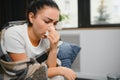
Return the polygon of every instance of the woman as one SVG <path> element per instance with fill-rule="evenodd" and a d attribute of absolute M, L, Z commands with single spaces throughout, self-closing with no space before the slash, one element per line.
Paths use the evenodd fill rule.
<path fill-rule="evenodd" d="M 5 42 L 4 41 L 4 46 L 6 50 L 9 54 L 12 59 L 12 61 L 16 62 L 18 61 L 25 60 L 29 58 L 33 58 L 37 56 L 41 55 L 42 52 L 45 51 L 49 50 L 48 57 L 46 61 L 46 63 L 48 67 L 48 73 L 47 73 L 49 78 L 60 75 L 65 77 L 68 80 L 75 80 L 76 76 L 75 72 L 68 68 L 60 66 L 57 67 L 57 49 L 60 37 L 59 33 L 55 30 L 55 27 L 59 20 L 59 18 L 60 12 L 58 7 L 56 3 L 52 0 L 33 0 L 28 6 L 27 10 L 27 14 L 26 16 L 28 24 L 25 24 L 18 26 L 11 27 L 6 30 L 4 38 Z"/>

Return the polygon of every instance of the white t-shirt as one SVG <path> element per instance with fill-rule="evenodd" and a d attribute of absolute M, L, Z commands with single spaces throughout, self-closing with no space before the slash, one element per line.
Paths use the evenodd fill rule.
<path fill-rule="evenodd" d="M 36 56 L 37 55 L 42 55 L 43 51 L 47 51 L 45 50 L 48 49 L 50 45 L 50 43 L 48 39 L 41 39 L 37 47 L 33 46 L 29 39 L 28 34 L 28 29 L 27 24 L 22 24 L 24 25 L 18 25 L 8 28 L 5 32 L 4 37 L 3 35 L 3 39 L 4 43 L 3 41 L 3 46 L 5 50 L 5 51 L 9 52 L 18 53 L 26 53 L 29 58 L 32 58 Z"/>

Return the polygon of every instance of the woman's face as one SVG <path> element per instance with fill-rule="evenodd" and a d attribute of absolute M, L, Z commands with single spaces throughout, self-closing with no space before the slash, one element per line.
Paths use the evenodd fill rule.
<path fill-rule="evenodd" d="M 36 36 L 40 38 L 44 36 L 47 30 L 48 32 L 48 29 L 55 29 L 55 27 L 59 19 L 59 10 L 58 9 L 46 6 L 41 10 L 38 10 L 37 14 L 35 15 L 32 13 L 29 14 L 29 16 L 30 20 L 33 25 L 32 26 L 33 31 Z"/>

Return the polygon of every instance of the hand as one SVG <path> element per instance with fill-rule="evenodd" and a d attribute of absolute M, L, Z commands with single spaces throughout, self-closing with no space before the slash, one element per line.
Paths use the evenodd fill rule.
<path fill-rule="evenodd" d="M 72 69 L 64 67 L 59 67 L 60 70 L 60 74 L 64 76 L 67 80 L 75 80 L 75 79 L 77 75 L 76 74 Z"/>
<path fill-rule="evenodd" d="M 57 48 L 57 47 L 60 37 L 59 33 L 54 29 L 49 29 L 49 31 L 48 29 L 49 33 L 47 37 L 50 41 L 50 47 L 51 49 L 56 48 Z"/>

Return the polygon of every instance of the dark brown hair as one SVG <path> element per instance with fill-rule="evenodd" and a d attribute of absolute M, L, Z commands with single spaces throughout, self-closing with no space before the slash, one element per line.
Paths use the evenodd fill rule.
<path fill-rule="evenodd" d="M 55 1 L 51 0 L 33 0 L 29 2 L 27 8 L 26 15 L 26 19 L 28 23 L 29 26 L 33 25 L 32 24 L 29 19 L 29 13 L 32 12 L 35 16 L 37 12 L 37 11 L 43 9 L 45 5 L 46 6 L 47 6 L 55 8 L 59 10 L 60 10 L 58 6 Z"/>

